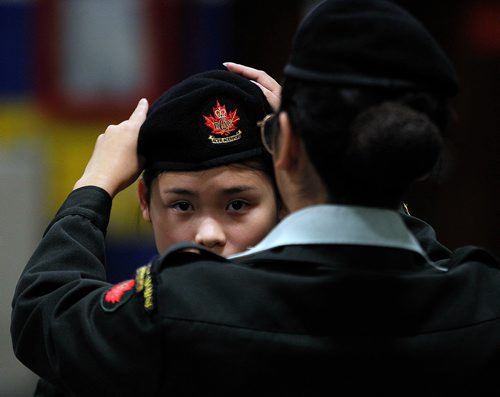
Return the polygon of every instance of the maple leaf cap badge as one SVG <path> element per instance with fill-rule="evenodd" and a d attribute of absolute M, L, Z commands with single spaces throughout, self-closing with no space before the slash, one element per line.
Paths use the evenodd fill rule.
<path fill-rule="evenodd" d="M 211 131 L 208 138 L 213 144 L 221 144 L 233 142 L 242 138 L 242 131 L 240 130 L 233 134 L 232 133 L 238 129 L 237 124 L 240 119 L 237 108 L 228 112 L 226 109 L 226 105 L 221 105 L 218 99 L 216 102 L 216 106 L 212 108 L 214 114 L 206 115 L 202 115 L 205 122 L 205 126 L 209 127 Z"/>

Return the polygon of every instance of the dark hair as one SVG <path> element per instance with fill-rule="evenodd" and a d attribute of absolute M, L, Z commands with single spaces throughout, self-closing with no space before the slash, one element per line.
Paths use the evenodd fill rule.
<path fill-rule="evenodd" d="M 267 155 L 258 156 L 232 163 L 219 166 L 222 167 L 224 166 L 229 167 L 237 167 L 248 168 L 262 173 L 268 177 L 273 187 L 273 190 L 275 194 L 276 203 L 278 210 L 282 205 L 281 197 L 277 187 L 275 178 L 273 165 L 271 156 Z M 152 169 L 145 169 L 142 176 L 146 189 L 146 199 L 149 204 L 151 197 L 151 186 L 155 178 L 163 172 L 169 172 L 168 170 L 164 171 L 160 171 Z"/>
<path fill-rule="evenodd" d="M 332 202 L 347 204 L 395 208 L 410 185 L 414 180 L 431 172 L 439 159 L 442 147 L 441 131 L 445 130 L 448 120 L 448 109 L 446 100 L 428 92 L 412 92 L 407 90 L 360 87 L 341 87 L 287 78 L 283 85 L 281 110 L 288 112 L 294 132 L 300 135 L 313 164 L 328 190 Z"/>

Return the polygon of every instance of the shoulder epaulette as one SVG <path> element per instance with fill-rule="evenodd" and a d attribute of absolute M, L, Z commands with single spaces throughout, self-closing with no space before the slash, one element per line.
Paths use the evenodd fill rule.
<path fill-rule="evenodd" d="M 188 252 L 198 255 L 204 258 L 220 262 L 227 262 L 226 258 L 216 254 L 205 247 L 195 243 L 187 241 L 173 245 L 163 253 L 159 255 L 148 264 L 139 268 L 136 270 L 135 287 L 136 293 L 141 294 L 143 299 L 144 309 L 149 313 L 153 313 L 157 306 L 157 284 L 157 276 L 163 268 L 167 267 L 174 259 L 177 255 Z"/>
<path fill-rule="evenodd" d="M 179 254 L 189 252 L 194 253 L 199 255 L 205 259 L 213 260 L 219 262 L 227 262 L 228 259 L 215 253 L 207 248 L 201 245 L 189 241 L 185 241 L 173 245 L 168 249 L 152 261 L 151 266 L 155 272 L 159 272 L 163 268 L 169 265 L 169 261 L 174 257 Z"/>

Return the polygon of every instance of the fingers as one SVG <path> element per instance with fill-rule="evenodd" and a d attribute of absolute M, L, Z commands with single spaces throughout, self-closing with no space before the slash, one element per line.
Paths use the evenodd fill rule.
<path fill-rule="evenodd" d="M 281 87 L 280 87 L 279 83 L 266 73 L 266 72 L 247 66 L 231 62 L 226 62 L 222 64 L 230 71 L 242 75 L 242 76 L 255 81 L 262 85 L 264 87 L 273 92 L 277 90 L 279 91 Z"/>
<path fill-rule="evenodd" d="M 222 64 L 230 71 L 249 79 L 260 87 L 274 111 L 277 111 L 279 106 L 281 93 L 281 88 L 280 84 L 265 72 L 251 67 L 231 62 L 226 62 Z"/>
<path fill-rule="evenodd" d="M 265 96 L 271 107 L 274 112 L 276 112 L 279 110 L 280 98 L 279 94 L 277 94 L 270 90 L 265 87 L 259 83 L 253 80 L 249 80 L 253 83 L 259 87 Z"/>
<path fill-rule="evenodd" d="M 75 185 L 74 189 L 84 186 L 97 186 L 107 191 L 112 198 L 119 192 L 124 189 L 136 180 L 142 170 L 143 164 L 141 160 L 137 155 L 137 140 L 141 125 L 145 121 L 148 108 L 148 103 L 146 99 L 141 99 L 128 119 L 117 125 L 109 125 L 103 134 L 100 134 L 97 138 L 94 150 L 82 176 Z"/>
<path fill-rule="evenodd" d="M 267 97 L 268 95 L 272 95 L 272 91 L 268 89 L 264 86 L 256 81 L 252 80 L 251 81 L 251 82 L 258 86 L 263 92 L 266 96 Z"/>
<path fill-rule="evenodd" d="M 146 119 L 147 115 L 148 107 L 148 101 L 143 97 L 138 103 L 136 107 L 129 117 L 130 118 L 123 121 L 119 124 L 115 126 L 116 125 L 111 125 L 107 128 L 106 132 L 116 129 L 116 130 L 121 131 L 119 130 L 125 131 L 129 129 L 135 131 L 139 132 L 139 129 Z"/>
<path fill-rule="evenodd" d="M 144 98 L 142 98 L 131 115 L 129 119 L 132 122 L 141 124 L 145 121 L 148 109 L 148 101 Z"/>

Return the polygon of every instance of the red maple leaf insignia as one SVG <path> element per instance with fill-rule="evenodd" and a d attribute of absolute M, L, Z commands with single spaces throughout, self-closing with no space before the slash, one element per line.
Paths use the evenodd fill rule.
<path fill-rule="evenodd" d="M 202 115 L 205 121 L 205 125 L 211 129 L 211 133 L 217 135 L 222 135 L 227 136 L 232 132 L 237 129 L 237 123 L 240 119 L 238 115 L 237 116 L 238 109 L 229 112 L 228 115 L 225 105 L 221 106 L 219 102 L 220 101 L 216 101 L 216 107 L 213 108 L 213 115 L 206 116 Z"/>
<path fill-rule="evenodd" d="M 115 285 L 108 290 L 105 296 L 105 302 L 113 304 L 120 302 L 123 297 L 124 293 L 131 290 L 135 285 L 135 280 L 128 280 Z"/>

